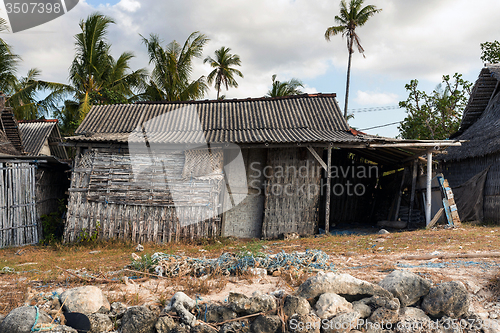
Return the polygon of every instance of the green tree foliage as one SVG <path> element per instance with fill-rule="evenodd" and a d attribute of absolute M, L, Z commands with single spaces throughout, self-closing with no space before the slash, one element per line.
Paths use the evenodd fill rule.
<path fill-rule="evenodd" d="M 500 43 L 496 40 L 492 42 L 485 42 L 480 44 L 481 50 L 481 60 L 486 63 L 495 64 L 500 63 Z"/>
<path fill-rule="evenodd" d="M 442 81 L 431 94 L 418 90 L 418 80 L 411 80 L 405 87 L 409 94 L 407 100 L 399 102 L 399 106 L 406 109 L 407 115 L 398 128 L 400 132 L 400 136 L 405 139 L 445 139 L 449 137 L 459 129 L 462 113 L 469 99 L 472 83 L 462 79 L 462 74 L 455 73 L 451 79 L 449 75 L 444 75 Z"/>
<path fill-rule="evenodd" d="M 347 120 L 348 100 L 349 96 L 351 64 L 354 51 L 354 45 L 364 57 L 364 50 L 360 43 L 360 39 L 356 32 L 356 28 L 365 25 L 371 16 L 383 10 L 371 5 L 363 6 L 364 0 L 350 0 L 349 5 L 347 5 L 346 1 L 342 0 L 340 4 L 340 15 L 335 16 L 335 21 L 338 25 L 327 28 L 324 36 L 328 42 L 332 36 L 339 34 L 346 38 L 349 56 L 348 57 L 348 64 L 346 84 L 346 92 L 344 114 L 344 116 Z"/>
<path fill-rule="evenodd" d="M 70 113 L 70 117 L 61 117 L 63 122 L 68 118 L 73 118 L 76 111 L 79 117 L 75 124 L 63 124 L 69 128 L 73 127 L 81 122 L 94 104 L 103 104 L 126 103 L 135 96 L 135 91 L 144 87 L 147 72 L 144 68 L 132 72 L 129 64 L 134 55 L 129 52 L 124 52 L 116 60 L 110 53 L 111 46 L 106 37 L 110 25 L 115 23 L 113 19 L 98 13 L 93 13 L 84 20 L 79 21 L 81 32 L 75 36 L 75 57 L 70 68 L 70 84 L 67 88 L 67 92 L 73 93 L 73 100 L 78 103 L 65 103 L 64 111 Z M 77 106 L 77 111 L 73 109 Z"/>
<path fill-rule="evenodd" d="M 304 93 L 298 87 L 304 87 L 302 82 L 296 78 L 292 78 L 291 80 L 283 82 L 276 80 L 276 73 L 272 77 L 272 88 L 267 93 L 266 97 L 277 97 L 293 95 L 298 95 Z"/>
<path fill-rule="evenodd" d="M 228 53 L 231 49 L 224 46 L 215 51 L 215 59 L 209 56 L 204 59 L 204 63 L 209 63 L 214 70 L 209 74 L 207 80 L 210 85 L 215 82 L 215 87 L 217 90 L 217 100 L 219 97 L 221 86 L 225 86 L 227 92 L 230 86 L 237 88 L 238 84 L 234 77 L 236 75 L 243 78 L 242 72 L 230 66 L 241 66 L 241 61 L 239 55 Z"/>
<path fill-rule="evenodd" d="M 13 86 L 16 80 L 17 67 L 20 60 L 20 57 L 12 52 L 11 46 L 7 44 L 4 40 L 0 38 L 0 91 L 1 91 L 8 95 L 14 92 L 13 90 Z M 6 20 L 0 18 L 0 32 L 5 32 L 9 30 L 8 25 Z"/>
<path fill-rule="evenodd" d="M 155 65 L 150 77 L 145 92 L 139 96 L 141 100 L 158 101 L 164 100 L 171 101 L 182 101 L 199 99 L 203 98 L 208 89 L 205 77 L 202 76 L 195 80 L 191 80 L 191 76 L 193 69 L 193 59 L 202 57 L 203 46 L 210 40 L 205 35 L 198 32 L 193 32 L 182 46 L 175 40 L 168 44 L 164 48 L 161 46 L 162 42 L 157 34 L 150 34 L 149 39 L 142 37 L 143 41 L 147 48 L 149 57 L 149 63 Z"/>
<path fill-rule="evenodd" d="M 10 45 L 0 38 L 0 91 L 6 94 L 6 105 L 12 108 L 17 119 L 22 120 L 31 120 L 36 119 L 43 115 L 47 115 L 50 111 L 54 109 L 57 101 L 57 94 L 60 90 L 65 88 L 64 84 L 45 81 L 39 79 L 41 71 L 35 68 L 29 70 L 26 77 L 17 78 L 17 68 L 21 60 L 20 56 L 13 53 Z M 9 31 L 6 20 L 0 19 L 0 32 Z M 49 93 L 46 98 L 38 101 L 37 94 L 42 91 Z"/>

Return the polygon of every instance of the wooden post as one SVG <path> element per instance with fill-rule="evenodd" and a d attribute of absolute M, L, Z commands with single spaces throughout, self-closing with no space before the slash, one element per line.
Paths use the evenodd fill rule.
<path fill-rule="evenodd" d="M 415 159 L 413 164 L 412 177 L 412 186 L 410 198 L 410 202 L 408 220 L 408 229 L 410 226 L 411 221 L 412 223 L 412 216 L 414 203 L 415 197 L 416 185 L 417 177 L 418 159 Z"/>
<path fill-rule="evenodd" d="M 325 217 L 325 234 L 329 234 L 329 229 L 330 225 L 329 221 L 330 215 L 330 211 L 331 179 L 331 147 L 328 147 L 327 160 L 326 181 L 327 179 L 326 189 L 327 193 L 326 194 Z"/>
<path fill-rule="evenodd" d="M 394 221 L 396 221 L 398 220 L 400 207 L 402 194 L 404 186 L 405 176 L 405 169 L 403 169 L 403 173 L 399 191 L 398 194 L 397 200 L 396 211 Z"/>
<path fill-rule="evenodd" d="M 432 197 L 432 153 L 431 151 L 427 153 L 427 177 L 426 206 L 426 226 L 430 224 L 431 220 Z"/>

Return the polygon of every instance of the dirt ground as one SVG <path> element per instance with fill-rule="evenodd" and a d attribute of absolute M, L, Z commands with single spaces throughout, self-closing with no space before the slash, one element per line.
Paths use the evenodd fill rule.
<path fill-rule="evenodd" d="M 246 251 L 273 254 L 282 251 L 288 252 L 318 249 L 327 253 L 337 272 L 349 274 L 360 279 L 376 283 L 381 280 L 394 269 L 407 269 L 437 283 L 454 280 L 463 282 L 472 295 L 472 310 L 485 318 L 500 318 L 500 255 L 496 255 L 500 248 L 500 226 L 464 226 L 460 228 L 407 231 L 393 231 L 389 234 L 379 235 L 376 230 L 339 231 L 336 235 L 304 238 L 293 240 L 275 240 L 267 241 L 224 239 L 199 241 L 166 245 L 144 244 L 145 249 L 140 255 L 160 252 L 195 257 L 215 258 L 224 252 L 237 252 Z M 24 304 L 42 304 L 51 293 L 80 285 L 93 284 L 103 289 L 111 302 L 118 301 L 131 305 L 150 303 L 165 305 L 175 291 L 183 291 L 200 302 L 225 300 L 231 290 L 250 295 L 255 292 L 270 292 L 281 290 L 292 294 L 303 281 L 317 272 L 284 272 L 279 276 L 244 274 L 240 276 L 215 276 L 196 278 L 189 276 L 159 279 L 146 274 L 122 270 L 130 263 L 136 244 L 113 242 L 100 242 L 93 244 L 61 245 L 0 249 L 0 313 L 7 314 L 11 309 Z M 407 256 L 430 256 L 435 257 L 416 260 Z M 449 256 L 442 259 L 438 256 Z"/>

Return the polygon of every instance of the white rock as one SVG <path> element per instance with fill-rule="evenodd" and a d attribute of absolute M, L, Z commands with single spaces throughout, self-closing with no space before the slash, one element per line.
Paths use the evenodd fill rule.
<path fill-rule="evenodd" d="M 102 290 L 94 286 L 85 286 L 81 287 L 70 289 L 61 294 L 60 299 L 61 303 L 65 302 L 64 307 L 64 311 L 74 312 L 78 312 L 86 314 L 90 314 L 95 313 L 102 307 L 106 308 L 109 312 L 110 308 L 110 305 L 106 297 L 103 293 Z"/>
<path fill-rule="evenodd" d="M 176 292 L 173 296 L 169 304 L 165 307 L 164 312 L 168 312 L 172 310 L 175 310 L 177 314 L 181 317 L 181 321 L 186 324 L 190 326 L 196 326 L 196 317 L 189 311 L 196 306 L 196 302 L 192 299 L 182 292 Z"/>
<path fill-rule="evenodd" d="M 393 297 L 391 293 L 379 286 L 356 278 L 348 274 L 338 274 L 333 272 L 323 273 L 319 272 L 316 276 L 311 277 L 302 284 L 297 291 L 297 295 L 306 299 L 313 298 L 325 293 L 334 293 L 341 296 L 348 295 L 354 296 L 365 295 L 377 295 L 391 298 Z"/>
<path fill-rule="evenodd" d="M 345 312 L 351 312 L 353 308 L 352 304 L 348 302 L 345 298 L 333 293 L 326 293 L 321 295 L 315 305 L 316 310 L 316 314 L 322 319 L 330 318 L 340 313 Z"/>

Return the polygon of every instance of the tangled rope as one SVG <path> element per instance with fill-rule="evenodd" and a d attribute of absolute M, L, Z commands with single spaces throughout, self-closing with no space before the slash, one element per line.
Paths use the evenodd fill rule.
<path fill-rule="evenodd" d="M 30 332 L 36 332 L 49 331 L 53 330 L 56 326 L 57 325 L 50 324 L 38 323 L 39 317 L 39 308 L 36 306 L 34 306 L 34 307 L 36 311 L 35 321 L 32 327 L 31 328 Z"/>
<path fill-rule="evenodd" d="M 154 253 L 151 257 L 151 265 L 148 269 L 153 270 L 160 276 L 172 277 L 189 275 L 196 276 L 200 276 L 216 272 L 226 275 L 233 275 L 247 271 L 252 268 L 261 268 L 266 269 L 271 274 L 275 271 L 280 270 L 334 270 L 334 265 L 328 262 L 329 256 L 324 252 L 320 250 L 307 250 L 304 252 L 297 252 L 287 253 L 283 251 L 272 255 L 255 255 L 249 252 L 237 255 L 230 253 L 224 253 L 216 259 L 196 258 L 160 253 Z"/>

